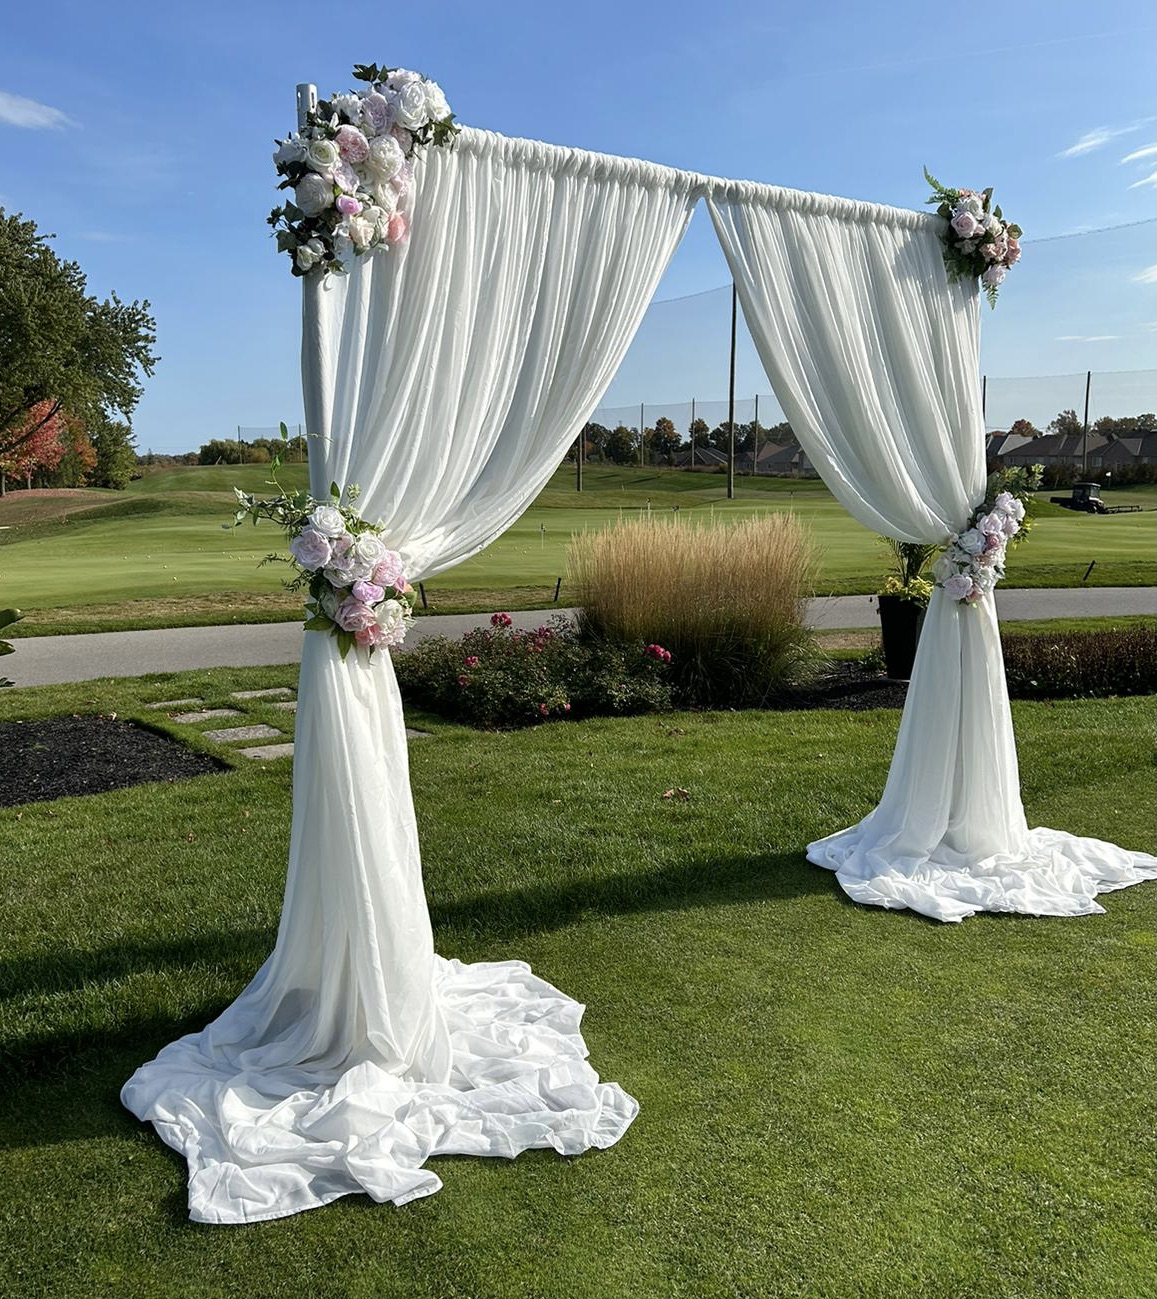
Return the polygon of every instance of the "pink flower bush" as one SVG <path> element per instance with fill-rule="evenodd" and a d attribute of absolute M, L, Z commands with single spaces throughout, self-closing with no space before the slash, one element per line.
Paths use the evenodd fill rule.
<path fill-rule="evenodd" d="M 648 644 L 644 649 L 644 655 L 649 658 L 662 663 L 670 663 L 673 657 L 670 651 L 657 644 Z"/>
<path fill-rule="evenodd" d="M 504 612 L 493 614 L 490 620 L 492 627 L 499 629 L 507 629 L 513 626 L 513 620 L 509 614 Z"/>

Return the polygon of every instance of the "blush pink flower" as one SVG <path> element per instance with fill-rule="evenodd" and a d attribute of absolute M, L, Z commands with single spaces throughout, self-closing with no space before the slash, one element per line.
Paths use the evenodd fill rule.
<path fill-rule="evenodd" d="M 469 669 L 473 669 L 478 667 L 480 661 L 477 655 L 466 656 L 463 662 L 465 667 Z"/>
<path fill-rule="evenodd" d="M 493 627 L 498 628 L 509 628 L 514 624 L 510 614 L 503 612 L 493 614 L 490 621 Z"/>
<path fill-rule="evenodd" d="M 951 225 L 956 234 L 964 239 L 970 239 L 982 229 L 981 225 L 971 213 L 964 211 L 952 218 Z"/>
<path fill-rule="evenodd" d="M 404 242 L 408 236 L 409 226 L 407 217 L 402 213 L 396 213 L 390 218 L 387 229 L 387 242 L 394 245 Z"/>
<path fill-rule="evenodd" d="M 968 598 L 974 589 L 971 577 L 965 573 L 957 573 L 943 582 L 943 589 L 950 599 L 960 600 Z"/>
<path fill-rule="evenodd" d="M 377 624 L 374 610 L 364 602 L 351 595 L 342 601 L 335 612 L 334 619 L 342 629 L 356 633 Z"/>
<path fill-rule="evenodd" d="M 366 580 L 357 580 L 352 587 L 352 594 L 354 598 L 368 605 L 375 605 L 384 598 L 385 592 L 382 586 Z"/>
<path fill-rule="evenodd" d="M 356 215 L 361 212 L 362 206 L 360 202 L 350 194 L 340 194 L 335 201 L 335 206 L 339 212 L 345 215 Z"/>
<path fill-rule="evenodd" d="M 372 574 L 372 581 L 383 588 L 393 588 L 399 590 L 404 590 L 403 563 L 401 556 L 392 550 L 386 550 L 376 564 Z"/>
<path fill-rule="evenodd" d="M 374 624 L 357 630 L 354 634 L 356 643 L 361 647 L 376 648 L 381 644 L 382 638 L 381 630 L 375 622 Z"/>
<path fill-rule="evenodd" d="M 356 126 L 346 124 L 338 128 L 334 141 L 337 146 L 343 160 L 347 163 L 355 166 L 365 161 L 369 154 L 369 146 L 366 137 Z"/>

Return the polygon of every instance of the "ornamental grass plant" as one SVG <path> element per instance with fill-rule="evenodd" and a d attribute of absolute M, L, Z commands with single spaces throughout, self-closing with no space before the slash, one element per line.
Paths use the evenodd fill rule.
<path fill-rule="evenodd" d="M 571 542 L 568 570 L 581 610 L 581 627 L 586 637 L 613 642 L 657 642 L 671 651 L 671 681 L 679 704 L 708 707 L 758 707 L 811 675 L 821 656 L 805 624 L 805 603 L 814 571 L 814 551 L 807 533 L 794 515 L 779 512 L 723 525 L 693 524 L 674 519 L 643 517 L 597 533 L 584 533 Z"/>

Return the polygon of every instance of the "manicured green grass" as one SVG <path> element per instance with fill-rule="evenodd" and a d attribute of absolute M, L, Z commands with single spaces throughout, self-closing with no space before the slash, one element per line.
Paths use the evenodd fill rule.
<path fill-rule="evenodd" d="M 439 1160 L 444 1191 L 400 1210 L 355 1197 L 295 1218 L 239 1229 L 194 1227 L 185 1220 L 183 1163 L 118 1106 L 117 1090 L 132 1070 L 177 1034 L 199 1028 L 240 990 L 273 945 L 288 837 L 290 764 L 250 765 L 185 783 L 0 810 L 2 1059 L 0 1293 L 23 1296 L 866 1296 L 1121 1296 L 1153 1293 L 1153 885 L 1106 896 L 1107 915 L 1067 920 L 982 916 L 955 927 L 849 904 L 830 875 L 805 863 L 802 844 L 860 818 L 879 796 L 899 718 L 896 713 L 678 714 L 485 735 L 421 719 L 434 736 L 410 745 L 428 888 L 439 951 L 467 960 L 521 958 L 589 1005 L 585 1031 L 596 1067 L 641 1099 L 640 1118 L 617 1148 L 568 1161 L 542 1151 L 513 1161 Z M 1015 706 L 1029 820 L 1153 850 L 1152 699 Z M 237 688 L 294 683 L 292 669 L 275 668 L 4 692 L 0 720 L 85 710 L 160 720 L 143 702 L 197 694 L 216 704 Z M 689 802 L 662 800 L 671 786 L 689 789 Z"/>
<path fill-rule="evenodd" d="M 270 526 L 227 529 L 234 483 L 254 492 L 270 490 L 268 466 L 189 466 L 152 472 L 122 493 L 95 493 L 53 502 L 12 494 L 0 503 L 0 550 L 0 601 L 27 611 L 17 635 L 236 621 L 249 596 L 260 596 L 261 618 L 297 617 L 300 602 L 281 591 L 287 568 L 259 563 L 271 550 L 285 554 L 282 535 Z M 723 522 L 770 510 L 794 510 L 810 529 L 819 556 L 816 594 L 873 593 L 888 570 L 884 548 L 815 481 L 741 478 L 736 499 L 727 501 L 721 475 L 589 466 L 581 496 L 573 491 L 573 467 L 561 468 L 533 506 L 488 550 L 428 583 L 427 596 L 438 611 L 548 606 L 559 578 L 564 578 L 560 599 L 567 603 L 566 550 L 572 535 L 647 511 Z M 1153 585 L 1157 512 L 1097 518 L 1045 504 L 1031 540 L 1011 553 L 1006 586 Z M 280 475 L 287 488 L 306 484 L 305 467 L 285 466 Z M 1134 489 L 1131 495 L 1157 507 L 1157 488 Z"/>

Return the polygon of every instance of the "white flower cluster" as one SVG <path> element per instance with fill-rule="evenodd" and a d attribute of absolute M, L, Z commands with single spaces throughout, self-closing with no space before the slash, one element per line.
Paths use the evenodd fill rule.
<path fill-rule="evenodd" d="M 1004 576 L 1004 563 L 1008 543 L 1019 531 L 1025 515 L 1025 506 L 1011 492 L 1003 491 L 996 496 L 991 508 L 984 504 L 978 508 L 969 527 L 963 532 L 952 536 L 946 549 L 933 565 L 933 576 L 949 597 L 962 602 L 974 603 L 993 591 L 997 582 Z"/>
<path fill-rule="evenodd" d="M 407 69 L 394 69 L 364 90 L 331 96 L 310 113 L 305 129 L 279 141 L 273 160 L 282 180 L 280 188 L 292 190 L 292 200 L 274 211 L 268 220 L 276 232 L 279 250 L 291 255 L 293 274 L 304 275 L 315 269 L 340 271 L 349 256 L 404 243 L 409 229 L 405 206 L 412 180 L 414 151 L 427 143 L 448 143 L 457 131 L 446 97 L 438 85 Z"/>

